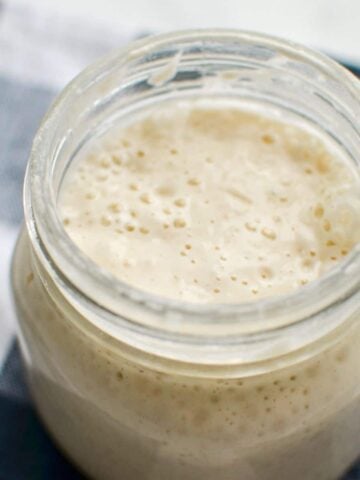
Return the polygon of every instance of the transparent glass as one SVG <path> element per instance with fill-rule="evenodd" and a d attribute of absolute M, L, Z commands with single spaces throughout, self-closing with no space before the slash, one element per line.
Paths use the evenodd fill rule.
<path fill-rule="evenodd" d="M 292 116 L 312 124 L 330 136 L 357 172 L 360 158 L 360 94 L 357 80 L 330 59 L 297 45 L 258 34 L 221 30 L 176 33 L 145 39 L 109 56 L 87 69 L 64 90 L 47 114 L 35 138 L 25 182 L 25 228 L 19 240 L 13 261 L 13 288 L 19 319 L 21 344 L 34 400 L 41 416 L 60 446 L 90 478 L 105 480 L 178 479 L 270 480 L 290 478 L 294 480 L 337 479 L 360 454 L 360 255 L 357 249 L 319 280 L 291 294 L 250 303 L 202 305 L 166 299 L 124 284 L 91 262 L 68 238 L 57 214 L 57 198 L 65 172 L 79 150 L 124 117 L 155 103 L 170 99 L 199 96 L 234 97 L 263 106 L 283 117 Z"/>

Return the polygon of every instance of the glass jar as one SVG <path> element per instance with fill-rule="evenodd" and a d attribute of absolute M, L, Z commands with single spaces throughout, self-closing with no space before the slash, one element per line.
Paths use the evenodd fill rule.
<path fill-rule="evenodd" d="M 328 480 L 338 478 L 360 454 L 360 255 L 357 249 L 319 280 L 285 296 L 248 303 L 224 305 L 200 305 L 162 298 L 126 285 L 90 261 L 67 236 L 57 213 L 57 198 L 65 172 L 79 150 L 126 115 L 162 100 L 195 96 L 234 97 L 262 105 L 283 117 L 294 116 L 326 132 L 357 170 L 360 157 L 360 98 L 357 80 L 330 59 L 297 45 L 263 35 L 222 30 L 178 32 L 142 40 L 99 61 L 77 77 L 55 101 L 36 135 L 25 181 L 25 227 L 17 245 L 13 263 L 13 288 L 19 319 L 21 344 L 33 397 L 41 417 L 61 448 L 91 478 L 105 480 L 184 480 L 191 479 L 254 480 Z"/>

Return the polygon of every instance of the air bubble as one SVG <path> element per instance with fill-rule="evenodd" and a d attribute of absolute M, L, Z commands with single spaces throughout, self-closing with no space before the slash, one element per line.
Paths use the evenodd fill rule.
<path fill-rule="evenodd" d="M 109 208 L 107 209 L 114 213 L 119 213 L 121 210 L 120 205 L 117 203 L 112 203 L 110 204 L 109 204 L 107 208 Z"/>
<path fill-rule="evenodd" d="M 178 218 L 174 220 L 173 224 L 175 228 L 183 228 L 187 225 L 186 224 L 185 220 Z"/>
<path fill-rule="evenodd" d="M 335 360 L 339 363 L 343 363 L 348 358 L 349 352 L 344 348 L 343 348 L 338 352 L 337 352 L 335 356 Z"/>
<path fill-rule="evenodd" d="M 200 180 L 199 180 L 196 178 L 191 178 L 188 180 L 188 184 L 192 186 L 198 186 L 200 184 Z"/>
<path fill-rule="evenodd" d="M 247 222 L 245 223 L 245 227 L 248 231 L 252 232 L 256 232 L 257 231 L 257 227 L 254 223 Z"/>
<path fill-rule="evenodd" d="M 315 206 L 314 210 L 314 214 L 316 218 L 320 218 L 323 217 L 324 213 L 324 209 L 322 205 L 320 204 L 319 204 Z"/>
<path fill-rule="evenodd" d="M 148 194 L 146 193 L 143 194 L 139 196 L 141 197 L 139 197 L 141 201 L 142 202 L 146 204 L 150 204 L 151 202 L 151 200 Z"/>
<path fill-rule="evenodd" d="M 104 158 L 99 161 L 99 166 L 100 164 L 101 168 L 106 169 L 110 168 L 111 163 L 108 158 Z"/>
<path fill-rule="evenodd" d="M 264 143 L 269 145 L 274 143 L 275 141 L 274 137 L 272 135 L 268 134 L 264 134 L 261 138 L 263 143 Z"/>
<path fill-rule="evenodd" d="M 186 204 L 185 200 L 180 198 L 178 200 L 177 198 L 174 202 L 174 204 L 178 207 L 184 207 Z"/>
<path fill-rule="evenodd" d="M 272 270 L 268 267 L 261 267 L 260 272 L 261 278 L 266 279 L 272 278 L 273 274 Z"/>
<path fill-rule="evenodd" d="M 253 200 L 249 197 L 243 193 L 238 189 L 234 188 L 227 188 L 229 189 L 225 189 L 226 193 L 230 194 L 231 196 L 245 204 L 249 204 L 247 205 L 253 204 Z"/>
<path fill-rule="evenodd" d="M 107 227 L 111 225 L 111 221 L 108 217 L 104 216 L 102 216 L 100 222 L 103 226 Z"/>
<path fill-rule="evenodd" d="M 261 230 L 261 234 L 268 239 L 273 240 L 275 240 L 277 237 L 276 232 L 268 228 L 264 228 Z"/>
<path fill-rule="evenodd" d="M 331 223 L 327 220 L 325 220 L 323 224 L 323 229 L 327 232 L 331 231 Z"/>
<path fill-rule="evenodd" d="M 160 185 L 156 190 L 157 193 L 162 196 L 169 196 L 173 195 L 174 191 L 170 186 L 164 185 Z"/>
<path fill-rule="evenodd" d="M 322 157 L 317 160 L 316 165 L 317 169 L 319 173 L 324 174 L 329 172 L 329 162 L 327 158 L 323 157 Z"/>
<path fill-rule="evenodd" d="M 113 154 L 111 157 L 112 162 L 117 166 L 121 166 L 122 164 L 122 160 L 119 155 Z"/>

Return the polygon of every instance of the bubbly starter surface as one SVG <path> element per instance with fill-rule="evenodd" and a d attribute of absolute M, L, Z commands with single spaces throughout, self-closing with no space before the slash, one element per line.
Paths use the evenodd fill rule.
<path fill-rule="evenodd" d="M 241 302 L 289 292 L 316 279 L 345 256 L 359 239 L 358 202 L 358 187 L 351 169 L 343 163 L 319 135 L 300 127 L 242 110 L 233 105 L 209 107 L 199 102 L 184 102 L 166 104 L 109 133 L 88 148 L 70 170 L 63 185 L 59 202 L 62 218 L 67 231 L 78 247 L 96 263 L 122 280 L 141 289 L 165 296 L 193 302 Z"/>

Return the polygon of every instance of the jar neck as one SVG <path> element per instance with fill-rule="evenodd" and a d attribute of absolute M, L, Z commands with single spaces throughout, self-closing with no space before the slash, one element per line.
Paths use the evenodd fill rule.
<path fill-rule="evenodd" d="M 189 360 L 201 364 L 246 364 L 267 360 L 297 351 L 332 334 L 353 316 L 359 304 L 360 254 L 357 249 L 323 278 L 289 295 L 256 302 L 226 305 L 197 305 L 152 295 L 122 282 L 90 261 L 72 242 L 65 232 L 57 213 L 57 197 L 65 171 L 80 149 L 126 116 L 150 104 L 171 99 L 193 96 L 232 97 L 254 102 L 286 112 L 318 127 L 330 136 L 357 170 L 360 148 L 360 97 L 357 82 L 339 66 L 322 56 L 299 46 L 261 35 L 231 31 L 205 30 L 198 32 L 183 32 L 146 39 L 113 54 L 87 69 L 64 90 L 45 118 L 35 139 L 25 183 L 25 213 L 31 240 L 37 257 L 61 295 L 92 324 L 110 336 L 142 350 L 185 362 Z"/>

